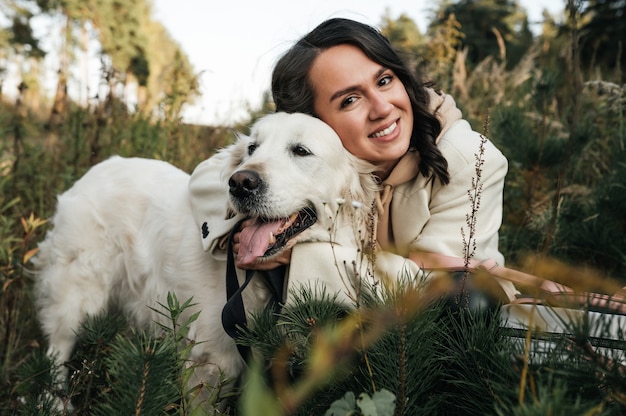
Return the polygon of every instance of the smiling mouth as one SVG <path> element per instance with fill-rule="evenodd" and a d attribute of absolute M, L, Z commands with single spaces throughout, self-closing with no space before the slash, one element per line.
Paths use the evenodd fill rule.
<path fill-rule="evenodd" d="M 397 121 L 388 127 L 369 136 L 371 138 L 380 138 L 388 135 L 392 133 L 396 129 L 398 125 Z"/>
<path fill-rule="evenodd" d="M 317 216 L 315 210 L 311 207 L 305 207 L 305 208 L 285 218 L 272 219 L 262 218 L 257 218 L 253 224 L 242 229 L 240 236 L 240 247 L 238 253 L 238 260 L 248 263 L 253 261 L 259 257 L 270 257 L 282 251 L 289 241 L 317 222 Z"/>

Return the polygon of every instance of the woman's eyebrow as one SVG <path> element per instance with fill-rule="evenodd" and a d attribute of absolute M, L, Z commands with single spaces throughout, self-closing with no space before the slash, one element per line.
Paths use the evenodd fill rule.
<path fill-rule="evenodd" d="M 358 89 L 358 85 L 354 85 L 356 86 L 350 86 L 340 90 L 331 95 L 329 102 L 330 101 L 331 102 L 336 99 L 346 94 L 357 90 Z M 389 69 L 385 67 L 381 67 L 374 75 L 372 78 L 376 81 L 384 72 L 388 70 Z"/>
<path fill-rule="evenodd" d="M 381 67 L 376 73 L 373 78 L 374 78 L 374 80 L 378 79 L 382 74 L 388 70 L 389 69 L 385 67 Z"/>
<path fill-rule="evenodd" d="M 338 91 L 331 95 L 330 100 L 331 102 L 336 99 L 346 94 L 357 90 L 359 86 L 350 86 L 348 87 Z"/>

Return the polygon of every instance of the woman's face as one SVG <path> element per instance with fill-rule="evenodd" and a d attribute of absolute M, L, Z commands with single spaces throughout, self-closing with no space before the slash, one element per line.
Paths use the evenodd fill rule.
<path fill-rule="evenodd" d="M 335 130 L 340 137 L 345 148 L 354 155 L 377 165 L 382 178 L 386 177 L 397 162 L 408 151 L 413 125 L 413 114 L 408 94 L 404 86 L 393 71 L 378 64 L 368 58 L 357 46 L 342 44 L 324 50 L 315 60 L 309 72 L 309 79 L 314 92 L 314 109 L 318 116 Z"/>

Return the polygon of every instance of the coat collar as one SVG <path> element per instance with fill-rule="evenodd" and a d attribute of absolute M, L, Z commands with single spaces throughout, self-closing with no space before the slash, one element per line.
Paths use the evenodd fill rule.
<path fill-rule="evenodd" d="M 375 199 L 376 212 L 377 220 L 374 221 L 374 233 L 380 246 L 384 249 L 392 249 L 393 241 L 389 208 L 395 187 L 412 180 L 418 176 L 419 172 L 419 168 L 420 156 L 418 152 L 410 150 L 402 156 L 387 178 L 382 182 L 380 190 Z M 428 88 L 429 102 L 430 109 L 440 122 L 442 129 L 435 142 L 438 143 L 444 135 L 454 123 L 462 118 L 462 113 L 457 107 L 453 97 L 447 94 L 439 93 L 432 89 Z"/>

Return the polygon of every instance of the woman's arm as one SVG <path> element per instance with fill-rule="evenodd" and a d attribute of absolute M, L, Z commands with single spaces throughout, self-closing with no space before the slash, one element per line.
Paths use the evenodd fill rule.
<path fill-rule="evenodd" d="M 370 257 L 364 256 L 362 250 L 356 247 L 327 242 L 308 242 L 298 244 L 292 248 L 291 265 L 288 272 L 288 290 L 296 290 L 300 287 L 309 287 L 319 294 L 322 289 L 330 296 L 336 295 L 338 301 L 348 305 L 354 301 L 356 294 L 365 287 L 389 283 L 393 288 L 393 283 L 401 279 L 416 279 L 423 275 L 415 263 L 404 257 L 388 252 L 377 252 L 373 265 Z M 371 270 L 375 272 L 372 280 Z"/>

